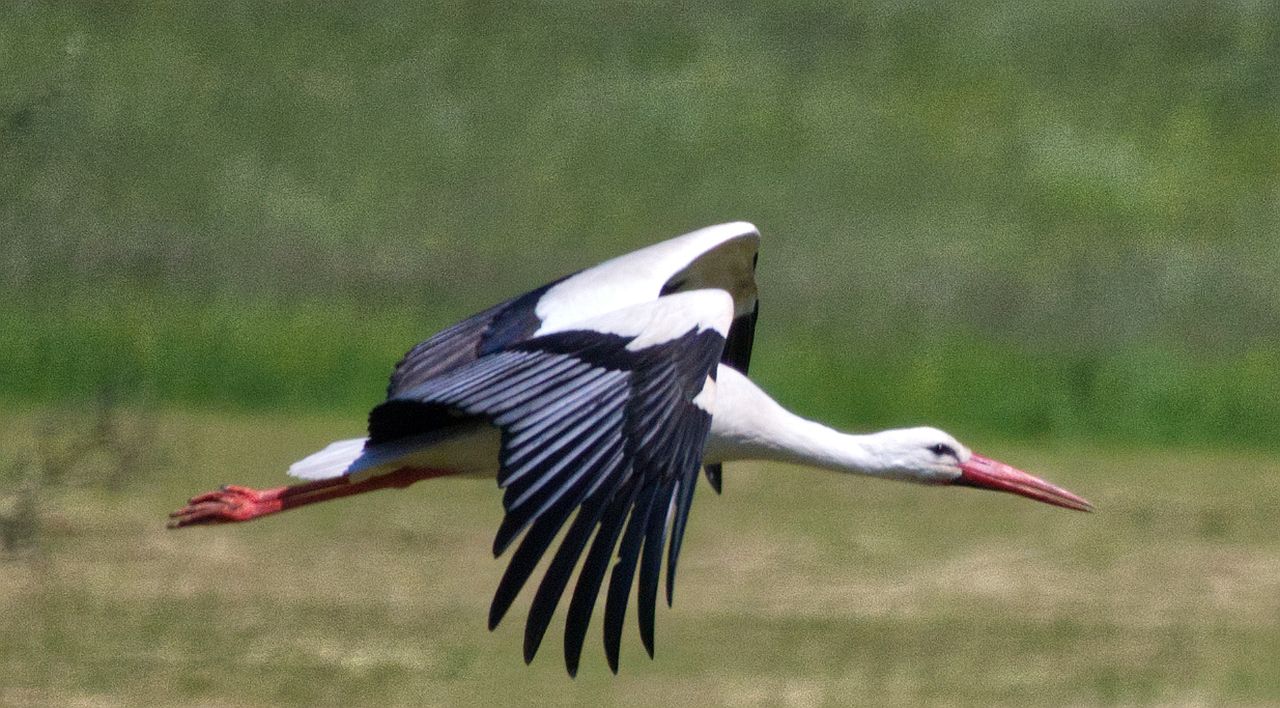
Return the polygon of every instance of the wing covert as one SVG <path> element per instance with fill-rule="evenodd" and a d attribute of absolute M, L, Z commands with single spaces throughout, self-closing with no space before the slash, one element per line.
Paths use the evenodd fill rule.
<path fill-rule="evenodd" d="M 535 305 L 544 293 L 561 281 L 556 281 L 497 305 L 453 325 L 433 335 L 411 348 L 397 364 L 390 378 L 387 394 L 388 400 L 447 371 L 474 361 L 482 355 L 528 338 L 541 324 L 534 311 Z"/>
<path fill-rule="evenodd" d="M 570 275 L 488 309 L 435 334 L 409 350 L 393 370 L 386 398 L 391 399 L 439 374 L 536 335 L 576 328 L 579 323 L 617 310 L 642 305 L 669 294 L 712 288 L 724 290 L 734 298 L 735 319 L 724 361 L 745 373 L 754 325 L 755 292 L 754 271 L 759 235 L 754 226 L 741 221 L 704 228 L 618 257 Z"/>

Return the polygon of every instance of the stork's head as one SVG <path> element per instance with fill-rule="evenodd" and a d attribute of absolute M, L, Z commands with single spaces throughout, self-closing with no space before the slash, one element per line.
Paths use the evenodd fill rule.
<path fill-rule="evenodd" d="M 1050 504 L 1082 511 L 1092 511 L 1092 505 L 1081 497 L 1013 467 L 974 453 L 942 430 L 926 427 L 885 431 L 878 434 L 884 476 L 931 484 L 965 486 L 1012 493 Z"/>

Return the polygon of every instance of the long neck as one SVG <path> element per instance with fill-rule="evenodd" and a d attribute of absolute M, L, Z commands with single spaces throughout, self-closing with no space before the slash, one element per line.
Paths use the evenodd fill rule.
<path fill-rule="evenodd" d="M 893 475 L 881 453 L 881 434 L 854 435 L 839 432 L 819 423 L 805 419 L 788 411 L 740 373 L 722 365 L 717 376 L 715 411 L 705 457 L 710 462 L 743 459 L 773 460 L 810 465 L 835 470 L 875 476 Z"/>

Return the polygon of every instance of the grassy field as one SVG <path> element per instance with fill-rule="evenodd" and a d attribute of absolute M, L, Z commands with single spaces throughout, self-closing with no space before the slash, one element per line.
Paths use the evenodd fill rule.
<path fill-rule="evenodd" d="M 1016 346 L 969 331 L 897 348 L 871 338 L 857 342 L 860 325 L 833 316 L 828 326 L 800 325 L 767 292 L 752 365 L 752 376 L 786 402 L 839 425 L 878 428 L 930 423 L 966 436 L 1087 439 L 1154 444 L 1179 441 L 1273 447 L 1280 413 L 1280 350 L 1266 345 L 1228 356 L 1139 348 L 1100 353 L 1068 353 Z M 0 313 L 0 402 L 82 401 L 105 389 L 132 400 L 159 400 L 179 405 L 253 410 L 328 411 L 359 417 L 380 399 L 389 369 L 416 341 L 481 307 L 455 303 L 426 305 L 418 311 L 320 300 L 270 301 L 231 297 L 208 300 L 106 289 L 94 301 L 51 297 L 36 304 L 9 304 Z M 492 293 L 492 302 L 520 292 L 517 286 Z M 777 283 L 773 292 L 786 292 L 786 284 Z"/>
<path fill-rule="evenodd" d="M 0 541 L 21 547 L 0 561 L 0 705 L 670 703 L 745 705 L 1280 703 L 1280 539 L 1275 532 L 1280 408 L 1280 170 L 1280 2 L 1060 3 L 805 0 L 789 3 L 467 3 L 55 2 L 0 2 Z M 191 494 L 224 482 L 276 485 L 287 463 L 333 438 L 357 433 L 393 362 L 418 339 L 468 314 L 583 266 L 697 227 L 739 218 L 760 225 L 762 311 L 751 374 L 792 408 L 860 429 L 928 423 L 1092 498 L 1100 511 L 1078 515 L 999 495 L 903 487 L 779 467 L 733 466 L 722 499 L 701 491 L 688 533 L 675 609 L 660 611 L 656 662 L 629 633 L 618 678 L 592 653 L 577 681 L 566 679 L 552 639 L 531 668 L 521 664 L 519 622 L 485 633 L 486 604 L 505 564 L 488 556 L 500 504 L 491 483 L 444 480 L 237 527 L 165 532 L 163 516 Z M 115 420 L 47 412 L 93 402 L 161 408 L 159 417 Z"/>
<path fill-rule="evenodd" d="M 1280 702 L 1280 547 L 1271 500 L 1280 497 L 1280 465 L 1271 456 L 1185 449 L 1121 450 L 1074 445 L 1034 447 L 974 441 L 979 449 L 1030 469 L 1089 497 L 1099 509 L 1092 515 L 1065 512 L 1004 495 L 913 487 L 778 466 L 734 465 L 722 498 L 701 489 L 689 528 L 674 609 L 659 611 L 657 660 L 646 659 L 633 628 L 624 637 L 621 676 L 610 675 L 593 638 L 579 679 L 565 677 L 554 631 L 531 667 L 521 664 L 519 615 L 491 634 L 484 630 L 487 603 L 503 566 L 487 552 L 499 515 L 498 494 L 488 481 L 446 480 L 321 506 L 242 526 L 166 532 L 163 516 L 187 496 L 220 483 L 277 484 L 286 463 L 333 437 L 359 432 L 359 421 L 322 416 L 167 413 L 155 421 L 161 446 L 144 472 L 115 491 L 70 480 L 42 497 L 41 551 L 8 556 L 0 568 L 0 703 L 7 705 L 354 705 L 651 704 L 681 701 L 720 705 L 1246 703 Z M 39 416 L 11 412 L 0 418 L 1 450 L 30 450 Z"/>

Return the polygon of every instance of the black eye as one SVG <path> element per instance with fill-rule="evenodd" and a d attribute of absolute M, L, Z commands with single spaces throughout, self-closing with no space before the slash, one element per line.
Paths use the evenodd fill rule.
<path fill-rule="evenodd" d="M 947 456 L 958 457 L 956 451 L 948 445 L 939 443 L 928 448 L 931 452 L 940 457 Z"/>

